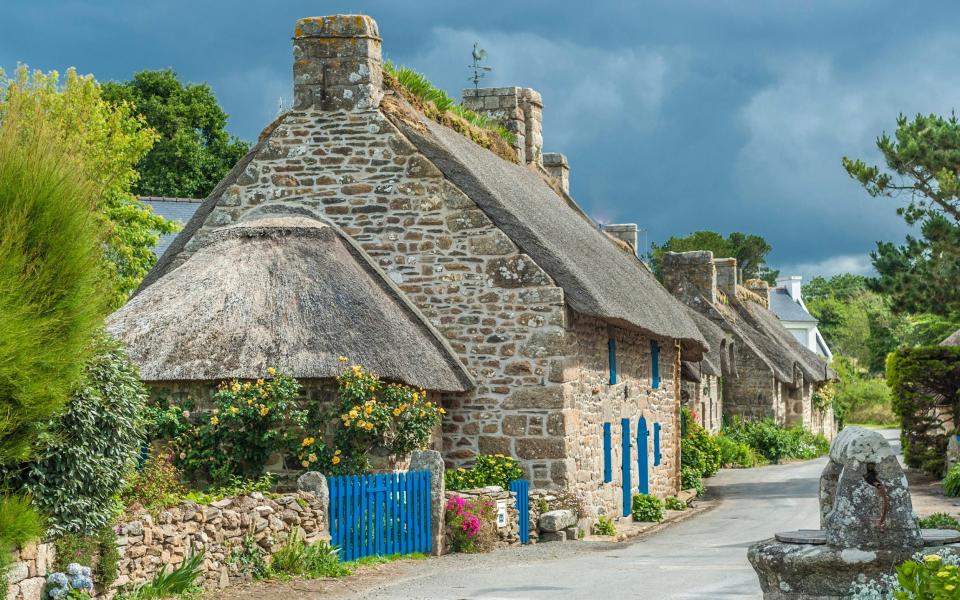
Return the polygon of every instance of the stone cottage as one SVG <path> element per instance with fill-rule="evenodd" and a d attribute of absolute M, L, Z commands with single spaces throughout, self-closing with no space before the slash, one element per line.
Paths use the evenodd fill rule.
<path fill-rule="evenodd" d="M 437 401 L 441 392 L 461 392 L 473 388 L 475 383 L 445 339 L 373 261 L 335 225 L 320 220 L 312 212 L 285 205 L 266 205 L 246 213 L 234 224 L 213 230 L 179 267 L 154 280 L 108 319 L 108 331 L 124 344 L 131 359 L 138 365 L 140 376 L 157 396 L 168 396 L 179 403 L 189 398 L 202 407 L 221 381 L 232 379 L 253 380 L 267 376 L 267 368 L 279 367 L 302 382 L 306 399 L 318 403 L 332 400 L 336 391 L 335 377 L 341 370 L 339 356 L 345 355 L 380 374 L 384 379 L 426 389 Z"/>
<path fill-rule="evenodd" d="M 369 16 L 340 16 L 301 19 L 294 28 L 294 109 L 271 123 L 251 150 L 206 199 L 145 280 L 131 305 L 183 268 L 228 226 L 245 222 L 252 213 L 276 206 L 293 207 L 333 224 L 374 262 L 440 334 L 477 384 L 469 390 L 448 388 L 441 398 L 448 412 L 443 428 L 443 452 L 450 466 L 469 465 L 478 453 L 516 456 L 535 487 L 560 487 L 579 494 L 596 511 L 623 514 L 629 509 L 629 494 L 638 490 L 673 495 L 678 489 L 680 374 L 681 360 L 699 361 L 708 345 L 684 307 L 665 290 L 632 251 L 600 230 L 567 193 L 568 165 L 562 156 L 542 152 L 541 96 L 524 88 L 472 89 L 467 95 L 504 119 L 516 134 L 513 147 L 499 148 L 486 132 L 417 100 L 382 71 L 379 27 Z M 408 342 L 380 339 L 378 329 L 358 320 L 352 332 L 387 350 L 407 351 Z M 328 320 L 319 306 L 313 322 L 303 321 L 302 327 L 324 327 Z M 294 268 L 309 272 L 315 267 L 306 259 Z M 464 389 L 468 380 L 449 374 Z M 180 294 L 202 293 L 178 286 Z"/>
<path fill-rule="evenodd" d="M 836 429 L 831 406 L 816 406 L 815 392 L 836 376 L 823 359 L 798 342 L 769 309 L 769 288 L 765 282 L 754 280 L 739 285 L 735 258 L 715 259 L 709 250 L 679 253 L 665 253 L 663 262 L 665 285 L 676 297 L 718 326 L 734 341 L 735 372 L 721 378 L 723 414 L 729 417 L 737 416 L 747 419 L 772 418 L 776 423 L 787 426 L 798 425 L 832 438 Z"/>
<path fill-rule="evenodd" d="M 691 410 L 692 414 L 700 425 L 712 433 L 720 432 L 723 422 L 723 413 L 722 386 L 725 378 L 737 377 L 734 338 L 701 313 L 689 308 L 690 315 L 708 343 L 710 348 L 700 361 L 682 361 L 682 380 L 681 398 L 684 406 Z"/>

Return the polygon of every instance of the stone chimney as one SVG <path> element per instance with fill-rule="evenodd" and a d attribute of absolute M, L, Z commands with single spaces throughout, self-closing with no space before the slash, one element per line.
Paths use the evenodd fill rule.
<path fill-rule="evenodd" d="M 680 253 L 668 252 L 663 254 L 662 261 L 663 282 L 665 287 L 675 296 L 691 306 L 698 295 L 715 304 L 717 300 L 717 272 L 712 252 L 708 251 L 692 251 Z"/>
<path fill-rule="evenodd" d="M 556 179 L 565 193 L 569 194 L 569 167 L 567 159 L 565 155 L 560 153 L 543 153 L 543 165 L 545 169 L 550 175 Z"/>
<path fill-rule="evenodd" d="M 381 40 L 376 22 L 370 17 L 362 15 L 336 15 L 321 17 L 310 17 L 297 20 L 293 39 L 294 61 L 294 109 L 298 111 L 323 110 L 367 111 L 378 107 L 383 94 L 382 79 Z"/>
<path fill-rule="evenodd" d="M 760 297 L 762 304 L 765 308 L 769 308 L 770 304 L 770 289 L 769 285 L 765 280 L 759 279 L 749 279 L 744 282 L 744 286 L 746 289 Z"/>
<path fill-rule="evenodd" d="M 716 268 L 716 274 L 717 286 L 728 298 L 732 299 L 736 298 L 736 288 L 738 283 L 737 264 L 736 258 L 717 258 L 713 260 Z"/>
<path fill-rule="evenodd" d="M 794 301 L 798 302 L 802 301 L 802 295 L 801 291 L 802 287 L 802 276 L 798 276 L 794 276 L 786 277 L 777 279 L 777 285 L 786 289 L 787 292 Z"/>
<path fill-rule="evenodd" d="M 541 95 L 533 89 L 514 87 L 494 88 L 464 89 L 462 96 L 464 106 L 497 122 L 516 137 L 514 148 L 521 162 L 543 164 L 542 113 L 543 105 Z"/>
<path fill-rule="evenodd" d="M 637 250 L 637 238 L 638 226 L 634 223 L 626 224 L 609 224 L 601 226 L 603 231 L 610 235 L 627 243 L 633 250 L 635 255 Z"/>

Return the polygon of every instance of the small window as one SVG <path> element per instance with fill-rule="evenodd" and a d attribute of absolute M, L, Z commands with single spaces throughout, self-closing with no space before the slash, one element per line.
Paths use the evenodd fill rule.
<path fill-rule="evenodd" d="M 610 385 L 615 385 L 617 382 L 617 371 L 616 348 L 616 341 L 611 338 L 608 341 L 608 352 L 609 374 L 609 381 Z"/>
<path fill-rule="evenodd" d="M 603 425 L 603 440 L 604 462 L 604 482 L 608 483 L 612 481 L 612 438 L 611 423 L 605 422 Z"/>
<path fill-rule="evenodd" d="M 657 466 L 661 464 L 660 438 L 661 426 L 660 422 L 654 422 L 654 465 Z"/>
<path fill-rule="evenodd" d="M 651 384 L 653 389 L 658 389 L 660 384 L 660 369 L 659 358 L 660 350 L 658 342 L 655 341 L 651 341 Z"/>

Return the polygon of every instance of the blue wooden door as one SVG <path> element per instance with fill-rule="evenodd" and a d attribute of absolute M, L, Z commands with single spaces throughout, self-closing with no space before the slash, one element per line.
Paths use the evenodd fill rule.
<path fill-rule="evenodd" d="M 622 475 L 623 516 L 627 516 L 631 514 L 632 487 L 630 446 L 631 448 L 630 429 L 630 420 L 625 418 L 621 420 L 622 436 L 622 450 L 621 448 L 622 459 L 621 463 Z"/>
<path fill-rule="evenodd" d="M 530 520 L 529 511 L 529 482 L 526 480 L 515 480 L 510 483 L 510 491 L 515 493 L 516 497 L 516 508 L 518 513 L 519 529 L 519 536 L 522 544 L 527 544 L 529 541 L 529 524 Z"/>
<path fill-rule="evenodd" d="M 645 417 L 641 416 L 638 422 L 637 440 L 638 450 L 638 470 L 639 480 L 638 489 L 641 494 L 649 494 L 649 468 L 648 445 L 647 441 L 649 433 Z"/>
<path fill-rule="evenodd" d="M 341 559 L 347 561 L 373 555 L 405 554 L 419 552 L 429 553 L 432 547 L 431 522 L 431 472 L 422 471 L 346 476 L 332 476 L 328 478 L 331 544 L 339 548 Z"/>

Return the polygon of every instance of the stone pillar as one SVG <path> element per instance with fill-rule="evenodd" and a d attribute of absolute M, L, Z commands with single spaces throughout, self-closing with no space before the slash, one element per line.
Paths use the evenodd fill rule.
<path fill-rule="evenodd" d="M 300 476 L 297 480 L 297 486 L 298 490 L 306 492 L 311 492 L 316 495 L 322 506 L 324 518 L 325 534 L 327 540 L 331 539 L 330 531 L 331 525 L 331 521 L 329 509 L 329 487 L 326 478 L 321 472 L 309 471 Z"/>
<path fill-rule="evenodd" d="M 716 280 L 718 289 L 724 292 L 730 300 L 736 299 L 736 288 L 738 283 L 736 258 L 717 258 L 713 260 L 716 268 Z"/>
<path fill-rule="evenodd" d="M 633 250 L 636 255 L 637 249 L 637 238 L 638 226 L 634 223 L 629 223 L 625 224 L 611 224 L 602 226 L 603 231 L 614 237 L 627 243 Z"/>
<path fill-rule="evenodd" d="M 310 17 L 297 20 L 293 41 L 294 109 L 299 111 L 316 110 L 353 110 L 363 111 L 377 109 L 383 94 L 382 83 L 381 40 L 376 22 L 370 17 L 362 15 L 336 15 L 321 17 Z"/>
<path fill-rule="evenodd" d="M 522 163 L 532 163 L 543 164 L 542 113 L 542 99 L 539 93 L 529 88 L 505 87 L 497 88 L 464 89 L 462 96 L 462 101 L 465 107 L 497 122 L 517 138 L 513 147 Z"/>
<path fill-rule="evenodd" d="M 712 253 L 708 251 L 692 251 L 683 253 L 665 252 L 662 258 L 663 284 L 675 296 L 689 304 L 697 296 L 701 296 L 714 305 L 717 300 L 717 272 Z"/>
<path fill-rule="evenodd" d="M 432 554 L 437 557 L 443 553 L 445 504 L 445 487 L 444 480 L 445 466 L 440 452 L 433 450 L 412 452 L 409 470 L 413 471 L 422 470 L 429 470 L 431 474 L 431 534 L 433 539 Z"/>
<path fill-rule="evenodd" d="M 569 194 L 569 165 L 567 159 L 563 153 L 543 153 L 543 165 L 545 169 L 550 175 L 556 179 L 565 193 Z"/>

